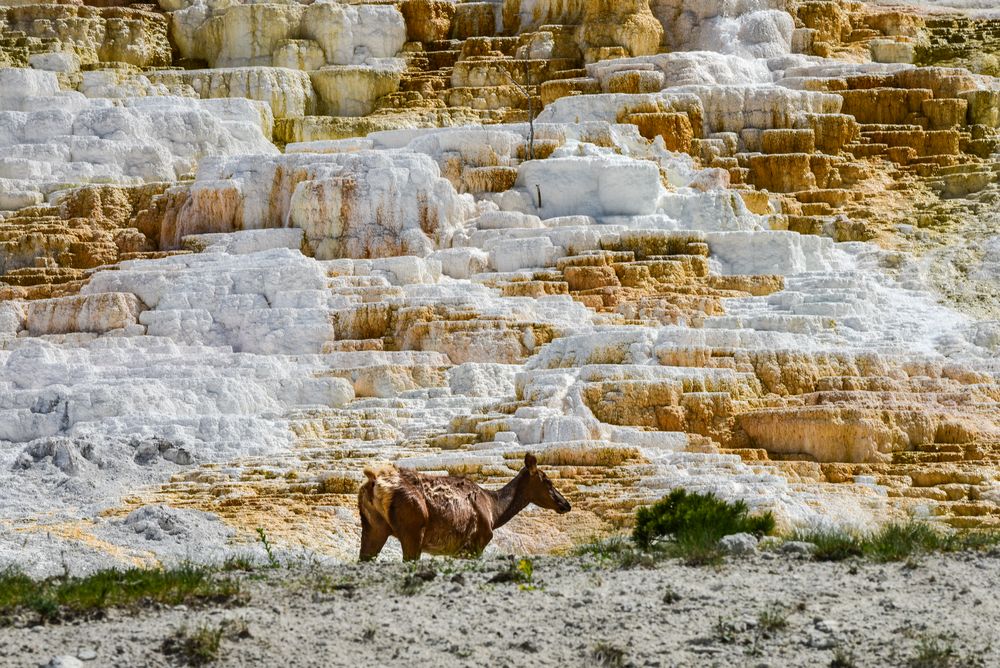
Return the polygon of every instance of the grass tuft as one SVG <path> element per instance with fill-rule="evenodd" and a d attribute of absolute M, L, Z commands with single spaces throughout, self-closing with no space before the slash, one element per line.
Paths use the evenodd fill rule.
<path fill-rule="evenodd" d="M 661 543 L 654 544 L 646 549 L 640 548 L 626 536 L 614 536 L 603 540 L 597 540 L 577 547 L 573 553 L 577 556 L 591 556 L 602 566 L 610 566 L 619 568 L 652 567 L 661 559 L 668 556 Z"/>
<path fill-rule="evenodd" d="M 788 627 L 788 613 L 784 606 L 776 602 L 770 605 L 758 614 L 758 628 L 765 633 L 772 634 Z"/>
<path fill-rule="evenodd" d="M 235 553 L 227 556 L 220 566 L 220 570 L 224 572 L 251 572 L 255 571 L 258 565 L 257 561 L 253 555 L 249 553 Z"/>
<path fill-rule="evenodd" d="M 219 657 L 219 650 L 224 630 L 221 626 L 214 628 L 208 625 L 202 625 L 191 629 L 183 626 L 173 635 L 165 640 L 162 649 L 165 654 L 176 656 L 185 664 L 195 666 L 200 666 L 215 662 Z"/>
<path fill-rule="evenodd" d="M 898 523 L 889 523 L 874 533 L 865 541 L 864 548 L 866 555 L 877 561 L 901 561 L 907 559 L 913 555 L 941 550 L 945 544 L 945 538 L 943 534 L 926 523 L 918 522 L 909 522 L 904 524 Z"/>
<path fill-rule="evenodd" d="M 817 546 L 813 554 L 813 558 L 818 561 L 841 561 L 854 556 L 861 556 L 863 552 L 862 542 L 855 536 L 847 532 L 831 529 L 813 529 L 809 530 L 798 530 L 794 532 L 791 539 L 795 541 L 802 541 L 812 543 Z"/>
<path fill-rule="evenodd" d="M 950 643 L 944 642 L 938 638 L 925 636 L 920 639 L 916 654 L 905 663 L 907 668 L 948 668 L 959 665 L 960 658 Z"/>
<path fill-rule="evenodd" d="M 623 668 L 626 664 L 627 655 L 625 651 L 619 647 L 606 642 L 598 642 L 592 647 L 590 655 L 591 665 L 601 666 L 607 668 Z"/>
<path fill-rule="evenodd" d="M 833 658 L 829 664 L 829 668 L 857 668 L 857 662 L 853 653 L 849 650 L 839 646 L 833 649 Z"/>
<path fill-rule="evenodd" d="M 792 540 L 809 542 L 817 545 L 812 557 L 819 561 L 839 561 L 852 557 L 863 556 L 878 562 L 904 561 L 915 566 L 914 557 L 935 552 L 951 552 L 988 549 L 1000 544 L 1000 532 L 966 531 L 947 533 L 926 522 L 910 521 L 891 523 L 864 537 L 859 537 L 844 531 L 825 529 L 798 530 L 791 535 Z"/>

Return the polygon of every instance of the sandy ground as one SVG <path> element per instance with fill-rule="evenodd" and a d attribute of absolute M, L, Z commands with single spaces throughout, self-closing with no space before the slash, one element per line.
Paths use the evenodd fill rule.
<path fill-rule="evenodd" d="M 19 624 L 0 629 L 0 666 L 43 666 L 58 654 L 87 658 L 83 666 L 179 666 L 178 657 L 164 653 L 164 641 L 182 627 L 229 625 L 220 648 L 219 665 L 300 666 L 802 666 L 1000 666 L 1000 551 L 992 554 L 934 556 L 907 563 L 879 564 L 863 561 L 817 563 L 795 556 L 773 553 L 731 558 L 720 567 L 689 567 L 672 560 L 651 569 L 604 568 L 589 558 L 535 557 L 531 585 L 489 581 L 510 567 L 504 557 L 475 561 L 425 560 L 416 567 L 385 561 L 372 564 L 268 570 L 242 576 L 249 601 L 223 607 L 114 610 L 103 619 L 30 627 Z M 934 648 L 940 661 L 921 664 L 912 661 Z"/>

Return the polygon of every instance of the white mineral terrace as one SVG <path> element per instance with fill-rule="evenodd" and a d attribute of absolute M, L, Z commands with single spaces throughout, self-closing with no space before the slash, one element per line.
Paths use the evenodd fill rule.
<path fill-rule="evenodd" d="M 781 526 L 834 525 L 863 530 L 900 516 L 934 517 L 960 527 L 968 517 L 1000 522 L 1000 321 L 995 313 L 958 308 L 929 286 L 935 270 L 914 254 L 870 240 L 834 241 L 848 218 L 824 212 L 819 233 L 794 231 L 794 216 L 844 193 L 860 131 L 880 150 L 917 126 L 870 119 L 831 82 L 868 77 L 933 92 L 943 104 L 922 106 L 925 122 L 958 106 L 982 128 L 1000 126 L 1000 80 L 986 74 L 925 73 L 906 61 L 806 55 L 801 17 L 792 1 L 651 0 L 625 3 L 651 28 L 615 36 L 622 54 L 597 38 L 594 2 L 498 1 L 485 22 L 467 2 L 447 10 L 486 31 L 522 36 L 518 48 L 533 63 L 562 59 L 560 25 L 584 26 L 576 38 L 588 62 L 566 80 L 584 88 L 547 101 L 536 119 L 430 127 L 416 121 L 353 136 L 274 144 L 279 120 L 365 117 L 401 88 L 417 38 L 405 6 L 331 3 L 160 1 L 162 25 L 188 69 L 145 68 L 153 56 L 106 56 L 111 47 L 76 36 L 21 67 L 0 68 L 0 230 L 25 216 L 58 216 L 80 186 L 159 188 L 143 206 L 142 234 L 156 243 L 128 252 L 124 234 L 110 242 L 113 260 L 90 263 L 78 290 L 0 300 L 0 568 L 14 562 L 37 574 L 180 559 L 212 560 L 252 546 L 260 526 L 282 547 L 340 559 L 355 559 L 360 532 L 353 495 L 366 463 L 387 461 L 424 470 L 467 474 L 485 485 L 499 485 L 530 450 L 576 506 L 564 517 L 533 508 L 499 532 L 491 551 L 553 551 L 613 529 L 638 506 L 680 485 L 775 512 Z M 52 223 L 42 231 L 0 241 L 0 271 L 48 269 L 65 260 L 45 250 Z M 499 70 L 454 67 L 450 96 L 483 89 L 472 111 L 502 107 L 510 88 Z M 968 276 L 1000 291 L 1000 244 L 993 212 L 991 237 L 974 254 Z M 700 142 L 700 155 L 646 135 L 642 122 L 652 116 L 680 123 Z M 887 196 L 892 182 L 874 169 L 853 201 Z M 797 214 L 774 193 L 820 192 Z M 930 7 L 988 8 L 989 2 L 926 1 Z M 739 168 L 768 184 L 755 189 L 733 181 Z M 79 68 L 90 57 L 131 66 Z M 36 3 L 4 0 L 11 16 Z M 939 155 L 921 143 L 910 159 Z M 961 142 L 929 131 L 927 142 Z M 823 182 L 837 168 L 844 183 Z M 85 253 L 66 241 L 60 253 Z"/>

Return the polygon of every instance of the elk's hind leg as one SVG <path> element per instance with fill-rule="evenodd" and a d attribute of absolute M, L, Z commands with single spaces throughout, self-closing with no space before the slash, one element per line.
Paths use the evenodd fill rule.
<path fill-rule="evenodd" d="M 391 533 L 391 528 L 379 515 L 370 519 L 363 511 L 361 517 L 362 532 L 359 561 L 368 561 L 376 558 L 384 546 Z"/>

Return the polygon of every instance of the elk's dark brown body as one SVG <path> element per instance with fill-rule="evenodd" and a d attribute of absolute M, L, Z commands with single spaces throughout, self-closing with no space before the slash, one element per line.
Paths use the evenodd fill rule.
<path fill-rule="evenodd" d="M 390 536 L 395 536 L 401 543 L 404 560 L 416 560 L 424 552 L 432 554 L 474 556 L 481 554 L 492 538 L 494 530 L 500 527 L 531 503 L 561 513 L 569 512 L 571 506 L 537 465 L 534 455 L 526 454 L 524 466 L 509 483 L 499 490 L 488 490 L 462 477 L 429 475 L 389 465 L 382 467 L 365 469 L 366 480 L 359 492 L 358 501 L 362 527 L 360 560 L 369 560 L 377 556 Z"/>

